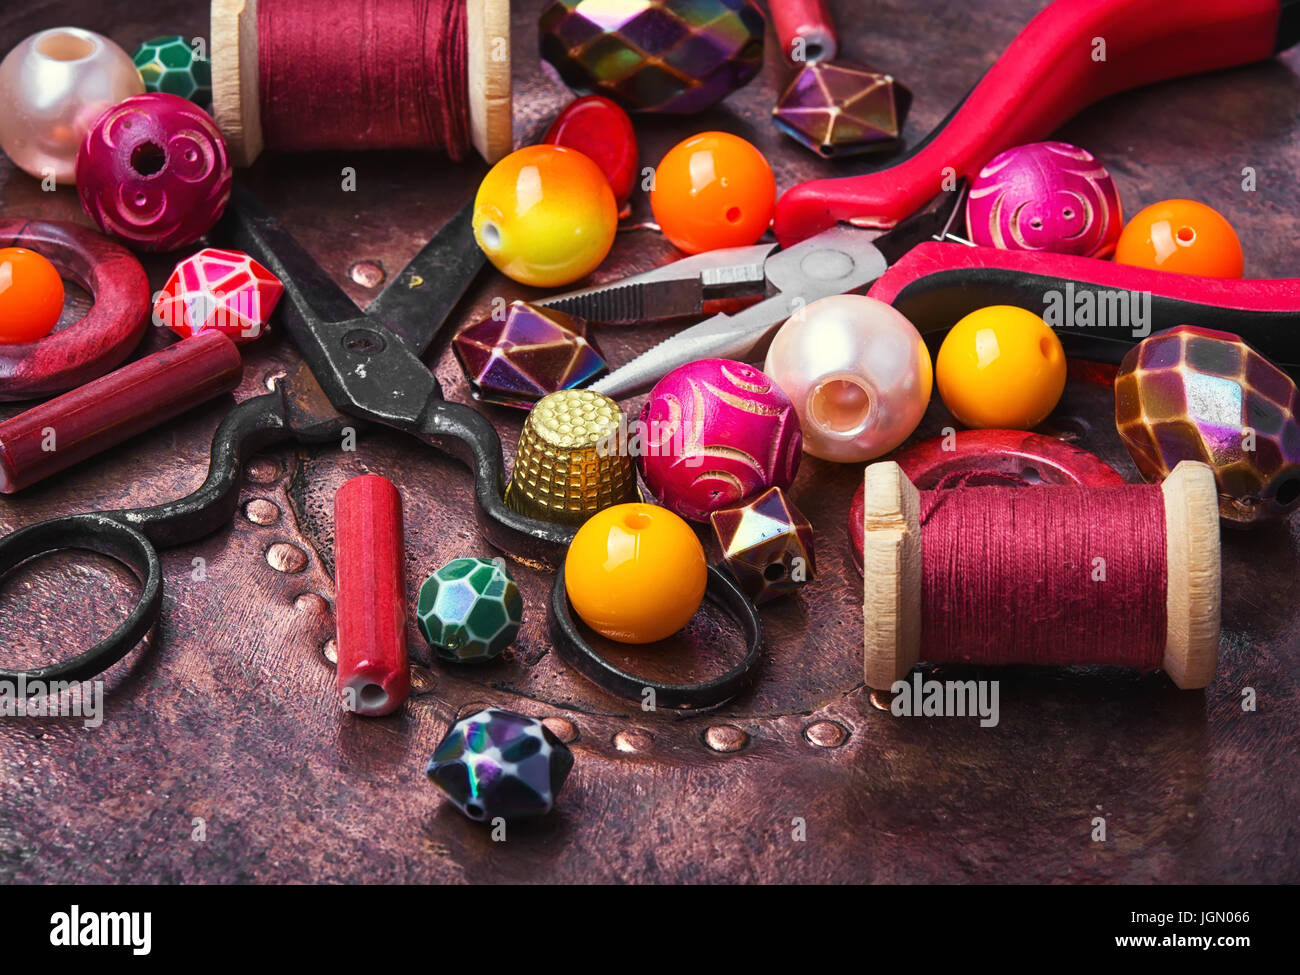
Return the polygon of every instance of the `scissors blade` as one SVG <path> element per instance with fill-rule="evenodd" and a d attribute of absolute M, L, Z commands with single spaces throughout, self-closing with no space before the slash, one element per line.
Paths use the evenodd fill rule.
<path fill-rule="evenodd" d="M 706 300 L 733 297 L 747 297 L 766 293 L 767 281 L 764 266 L 776 243 L 715 250 L 675 261 L 653 270 L 597 286 L 552 296 L 532 303 L 603 324 L 630 324 L 701 314 Z"/>
<path fill-rule="evenodd" d="M 719 314 L 682 331 L 594 383 L 590 388 L 615 398 L 642 391 L 674 368 L 704 358 L 718 357 L 747 360 L 763 353 L 776 328 L 807 303 L 823 297 L 854 291 L 877 279 L 889 265 L 884 255 L 866 233 L 851 227 L 834 227 L 773 255 L 765 263 L 766 278 L 776 294 L 734 315 Z"/>
<path fill-rule="evenodd" d="M 485 263 L 485 258 L 474 237 L 472 226 L 473 204 L 465 204 L 390 282 L 366 309 L 366 315 L 380 321 L 390 330 L 398 334 L 417 355 L 424 353 L 450 318 L 453 311 Z"/>

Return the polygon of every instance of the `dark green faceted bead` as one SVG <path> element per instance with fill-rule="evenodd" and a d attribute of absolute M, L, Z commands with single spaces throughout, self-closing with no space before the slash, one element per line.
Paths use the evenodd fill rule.
<path fill-rule="evenodd" d="M 148 92 L 161 92 L 186 98 L 202 106 L 208 105 L 211 100 L 211 71 L 205 44 L 196 48 L 195 44 L 178 35 L 167 35 L 153 38 L 143 43 L 134 54 L 133 59 Z"/>
<path fill-rule="evenodd" d="M 422 633 L 440 658 L 453 662 L 482 662 L 496 657 L 514 641 L 523 619 L 523 600 L 517 586 L 502 562 L 478 558 L 461 558 L 448 563 L 424 581 L 420 589 L 416 609 L 417 621 Z"/>

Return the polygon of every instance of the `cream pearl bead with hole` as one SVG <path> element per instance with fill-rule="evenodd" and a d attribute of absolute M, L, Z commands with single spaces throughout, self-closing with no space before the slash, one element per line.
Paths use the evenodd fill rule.
<path fill-rule="evenodd" d="M 144 84 L 131 59 L 122 48 L 100 34 L 74 27 L 57 27 L 33 34 L 14 47 L 0 64 L 0 146 L 16 165 L 39 180 L 52 173 L 58 184 L 74 185 L 77 153 L 86 132 L 105 110 L 128 97 L 144 93 Z"/>
<path fill-rule="evenodd" d="M 791 398 L 802 425 L 805 453 L 836 462 L 860 462 L 879 457 L 901 444 L 916 429 L 926 410 L 934 383 L 931 357 L 918 330 L 900 313 L 880 300 L 858 295 L 838 295 L 817 300 L 805 306 L 782 326 L 771 343 L 763 370 Z"/>

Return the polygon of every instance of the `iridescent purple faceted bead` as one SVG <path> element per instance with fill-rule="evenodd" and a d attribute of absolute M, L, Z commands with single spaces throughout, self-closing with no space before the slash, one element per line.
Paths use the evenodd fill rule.
<path fill-rule="evenodd" d="M 552 309 L 537 307 L 521 300 L 510 303 L 502 318 L 491 318 L 466 327 L 453 338 L 453 350 L 464 371 L 473 396 L 481 401 L 528 410 L 545 395 L 564 389 L 579 387 L 605 373 L 607 364 L 593 341 L 587 338 L 586 321 Z"/>
<path fill-rule="evenodd" d="M 1234 524 L 1247 525 L 1285 518 L 1300 504 L 1300 394 L 1293 380 L 1235 334 L 1187 325 L 1150 335 L 1126 354 L 1115 380 L 1116 426 L 1144 479 L 1162 481 L 1180 460 L 1194 460 L 1208 464 L 1214 471 L 1219 491 L 1221 517 Z"/>
<path fill-rule="evenodd" d="M 761 604 L 779 596 L 795 592 L 815 577 L 814 540 L 812 526 L 780 488 L 773 487 L 746 505 L 713 512 L 710 517 L 727 568 L 754 603 Z"/>
<path fill-rule="evenodd" d="M 555 0 L 541 14 L 539 28 L 541 53 L 571 89 L 584 94 L 603 94 L 630 111 L 684 114 L 705 110 L 750 81 L 761 68 L 765 26 L 763 16 L 753 0 L 637 0 L 628 3 L 605 0 Z"/>
<path fill-rule="evenodd" d="M 489 823 L 498 817 L 510 820 L 542 815 L 549 812 L 573 764 L 573 753 L 539 720 L 505 710 L 487 708 L 457 722 L 442 741 L 426 766 L 426 774 L 468 818 Z"/>
<path fill-rule="evenodd" d="M 817 61 L 805 65 L 784 90 L 773 109 L 773 121 L 786 134 L 814 152 L 826 158 L 857 155 L 890 150 L 899 147 L 902 128 L 912 99 L 911 92 L 893 77 L 847 61 Z"/>

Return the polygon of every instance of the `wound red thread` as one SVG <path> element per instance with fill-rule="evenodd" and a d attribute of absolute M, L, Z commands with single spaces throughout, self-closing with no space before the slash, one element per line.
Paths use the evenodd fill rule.
<path fill-rule="evenodd" d="M 466 68 L 466 13 L 464 0 L 261 0 L 258 6 L 258 62 L 262 128 L 267 148 L 280 151 L 395 148 L 439 148 L 456 161 L 466 156 L 470 146 Z"/>
<path fill-rule="evenodd" d="M 920 514 L 922 529 L 922 660 L 979 664 L 1083 665 L 1110 664 L 1150 671 L 1160 667 L 1166 639 L 1167 560 L 1163 495 L 1158 485 L 1127 485 L 1112 487 L 1045 486 L 1021 489 L 978 487 L 922 492 Z M 1099 566 L 1104 566 L 1105 581 L 1095 581 Z"/>

